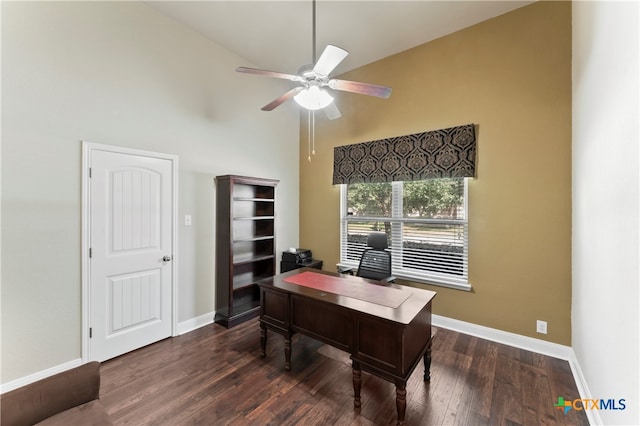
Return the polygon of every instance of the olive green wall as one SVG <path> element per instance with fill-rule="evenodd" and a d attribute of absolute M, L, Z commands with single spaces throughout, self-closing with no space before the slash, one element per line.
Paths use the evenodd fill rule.
<path fill-rule="evenodd" d="M 469 281 L 473 288 L 470 292 L 426 285 L 439 294 L 434 303 L 434 314 L 565 345 L 571 345 L 571 6 L 569 2 L 538 2 L 344 74 L 341 78 L 391 86 L 394 91 L 388 100 L 344 93 L 335 96 L 343 118 L 329 122 L 320 113 L 316 122 L 316 155 L 307 161 L 307 128 L 301 127 L 300 172 L 300 246 L 312 249 L 315 257 L 324 260 L 324 270 L 334 270 L 339 258 L 339 187 L 331 185 L 333 147 L 471 123 L 476 123 L 478 149 L 476 178 L 469 180 Z M 548 321 L 548 335 L 536 334 L 536 320 Z"/>

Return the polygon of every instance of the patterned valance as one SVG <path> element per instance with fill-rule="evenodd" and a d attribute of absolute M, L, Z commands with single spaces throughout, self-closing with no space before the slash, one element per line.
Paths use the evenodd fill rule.
<path fill-rule="evenodd" d="M 366 182 L 408 181 L 452 177 L 474 177 L 476 150 L 475 129 L 473 124 L 449 128 L 337 147 L 334 148 L 334 163 L 333 184 L 344 184 Z"/>

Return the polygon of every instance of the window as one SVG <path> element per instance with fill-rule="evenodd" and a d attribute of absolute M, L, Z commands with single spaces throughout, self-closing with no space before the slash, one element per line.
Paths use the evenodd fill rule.
<path fill-rule="evenodd" d="M 375 231 L 386 231 L 393 260 L 393 273 L 396 277 L 470 290 L 467 280 L 468 258 L 467 183 L 465 178 L 445 178 L 419 181 L 341 184 L 341 249 L 340 264 L 357 267 L 369 233 Z"/>

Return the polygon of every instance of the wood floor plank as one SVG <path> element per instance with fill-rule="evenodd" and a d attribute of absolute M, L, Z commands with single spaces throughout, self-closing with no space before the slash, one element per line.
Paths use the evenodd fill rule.
<path fill-rule="evenodd" d="M 547 366 L 547 375 L 549 379 L 549 384 L 554 403 L 558 401 L 558 397 L 562 396 L 566 400 L 573 400 L 581 398 L 575 386 L 568 362 L 550 357 L 546 357 L 545 361 Z M 584 411 L 577 411 L 573 409 L 566 413 L 560 410 L 554 410 L 554 414 L 559 424 L 574 425 L 589 425 Z"/>
<path fill-rule="evenodd" d="M 474 367 L 471 371 L 474 376 L 475 380 L 473 396 L 470 406 L 470 412 L 468 417 L 471 421 L 472 418 L 485 419 L 489 419 L 491 408 L 491 403 L 493 399 L 495 374 L 497 358 L 497 344 L 493 342 L 489 342 L 485 340 L 480 340 L 477 345 L 473 356 L 474 362 L 472 365 Z"/>
<path fill-rule="evenodd" d="M 257 319 L 227 330 L 217 325 L 206 326 L 182 336 L 165 340 L 103 363 L 101 367 L 101 399 L 116 426 L 232 425 L 236 426 L 277 425 L 339 425 L 366 426 L 395 424 L 395 385 L 365 372 L 362 373 L 362 407 L 357 411 L 353 405 L 352 371 L 348 361 L 335 359 L 317 352 L 322 344 L 305 336 L 294 336 L 292 347 L 292 371 L 284 371 L 284 343 L 280 336 L 269 334 L 266 358 L 260 358 L 260 334 Z M 434 341 L 431 382 L 423 382 L 421 363 L 407 383 L 407 425 L 530 425 L 545 424 L 588 425 L 584 412 L 572 410 L 566 415 L 552 407 L 557 397 L 579 398 L 568 362 L 440 328 Z"/>
<path fill-rule="evenodd" d="M 469 376 L 469 371 L 472 361 L 472 357 L 462 353 L 457 353 L 455 367 L 458 372 L 450 392 L 447 407 L 443 419 L 443 424 L 457 425 L 466 423 L 466 419 L 468 415 L 468 410 L 471 390 L 467 383 Z"/>
<path fill-rule="evenodd" d="M 523 407 L 523 423 L 529 425 L 551 425 L 560 423 L 552 411 L 547 413 L 548 401 L 553 401 L 547 375 L 545 369 L 526 364 L 522 366 L 523 380 L 523 385 L 521 391 L 521 399 Z"/>

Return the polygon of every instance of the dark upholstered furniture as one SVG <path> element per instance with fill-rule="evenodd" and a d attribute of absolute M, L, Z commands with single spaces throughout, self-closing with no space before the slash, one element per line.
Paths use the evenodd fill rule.
<path fill-rule="evenodd" d="M 89 426 L 108 425 L 112 424 L 107 413 L 99 399 L 100 379 L 100 363 L 94 361 L 38 381 L 6 393 L 1 396 L 0 419 L 1 426 L 46 425 L 70 426 L 75 425 Z"/>
<path fill-rule="evenodd" d="M 395 277 L 391 275 L 391 253 L 388 249 L 387 235 L 383 232 L 372 232 L 368 235 L 367 242 L 367 246 L 363 252 L 356 275 L 361 277 L 386 282 L 391 282 L 395 281 Z"/>
<path fill-rule="evenodd" d="M 391 253 L 388 249 L 387 235 L 383 232 L 371 232 L 368 236 L 366 246 L 362 254 L 357 271 L 355 275 L 364 278 L 390 283 L 395 281 L 395 277 L 391 275 L 392 264 L 391 257 Z M 338 266 L 338 273 L 353 275 L 355 268 Z"/>

